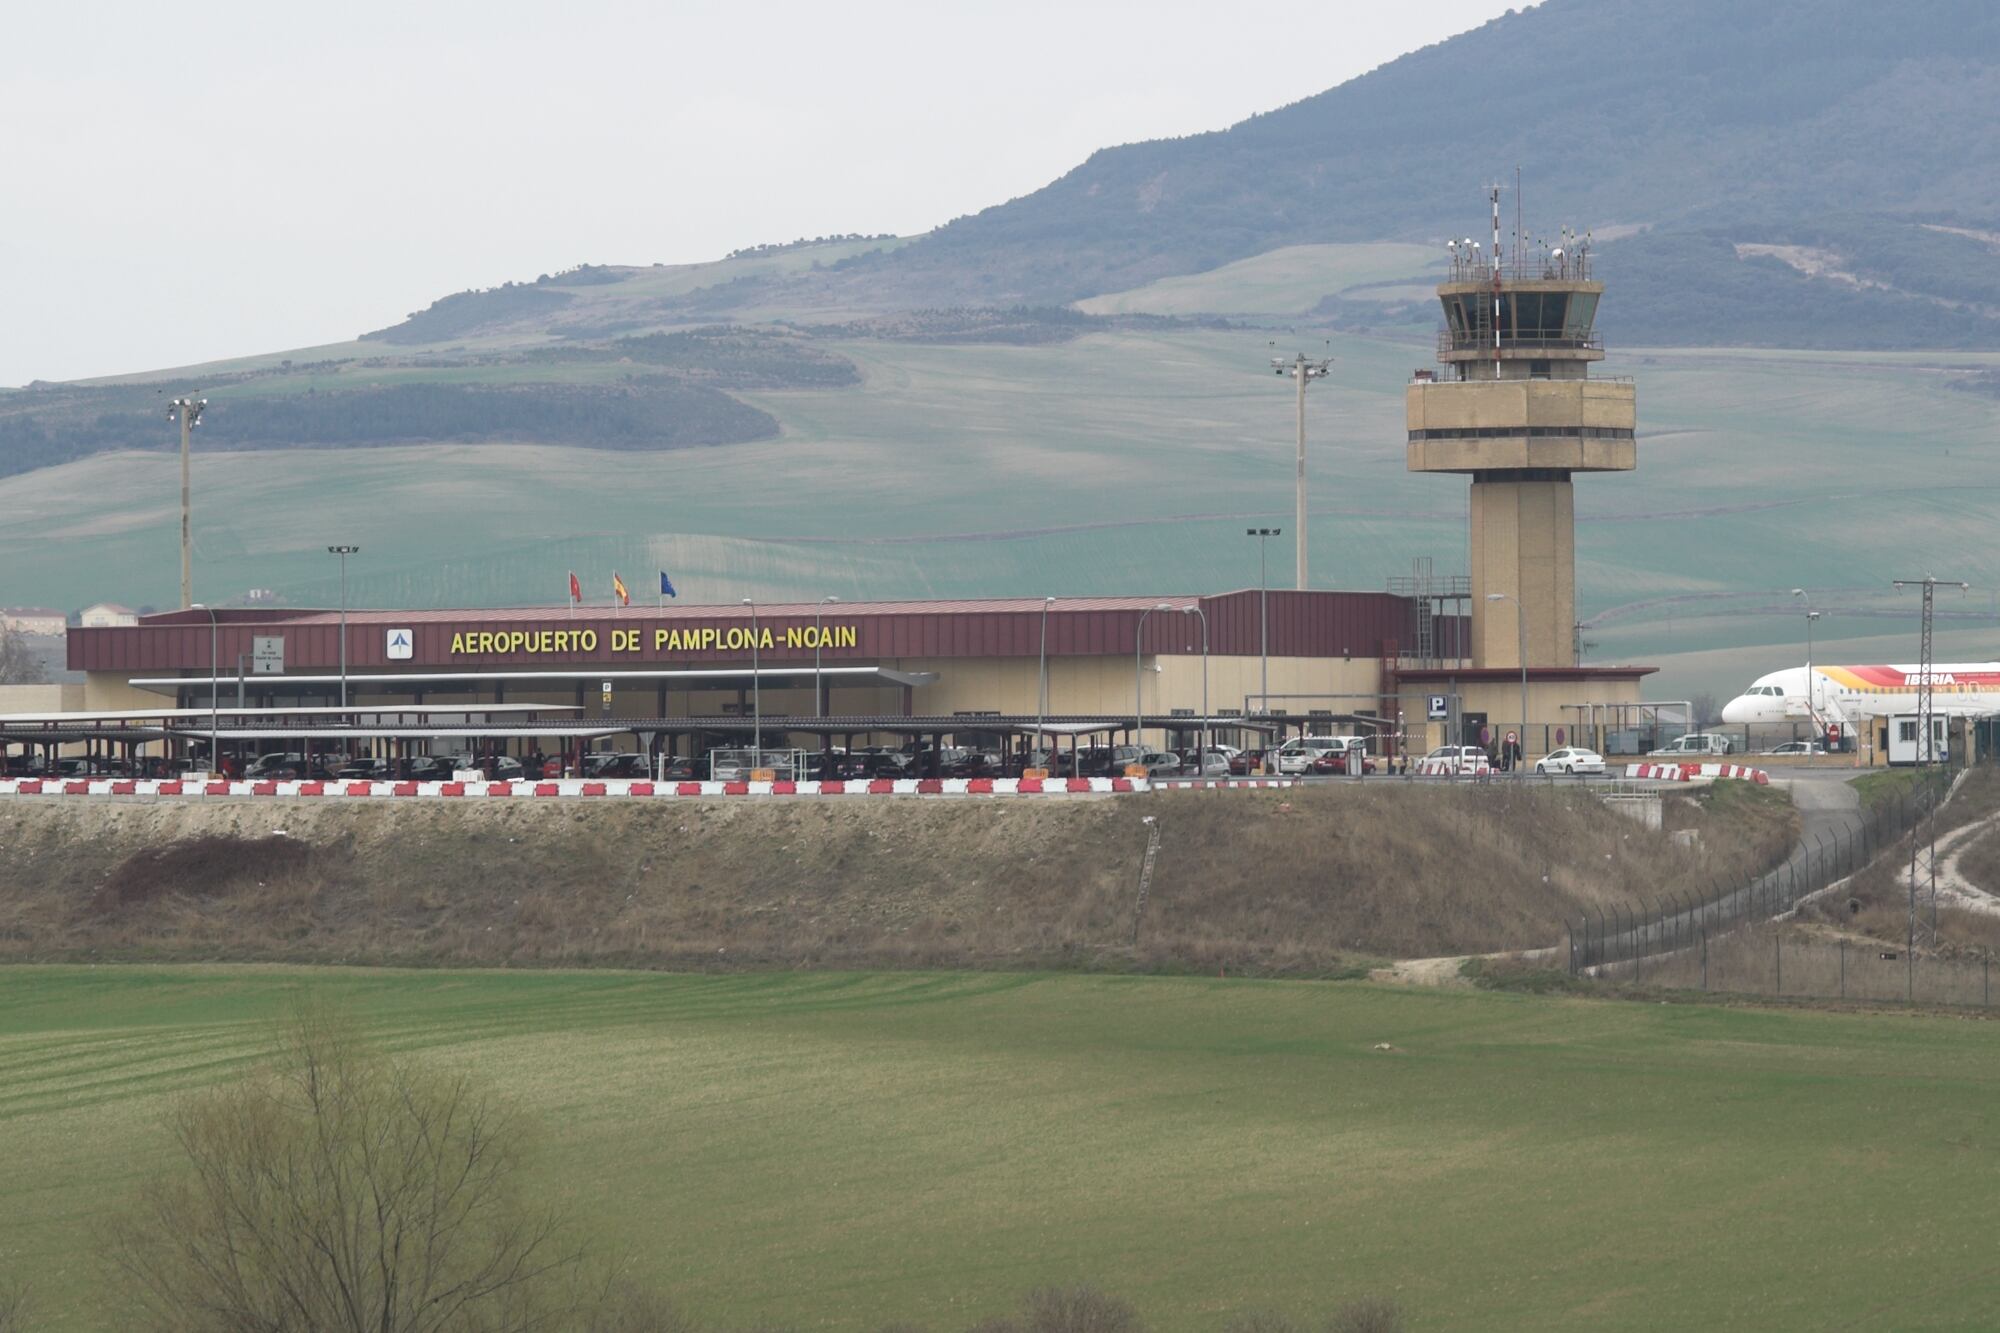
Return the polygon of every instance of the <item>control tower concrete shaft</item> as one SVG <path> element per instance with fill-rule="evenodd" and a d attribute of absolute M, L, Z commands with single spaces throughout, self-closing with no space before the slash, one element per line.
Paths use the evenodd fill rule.
<path fill-rule="evenodd" d="M 1406 392 L 1409 471 L 1470 474 L 1471 651 L 1473 667 L 1520 667 L 1523 642 L 1530 667 L 1575 666 L 1575 569 L 1573 474 L 1635 469 L 1635 386 L 1626 381 L 1589 379 L 1589 366 L 1603 358 L 1602 342 L 1592 328 L 1603 285 L 1591 279 L 1588 243 L 1540 248 L 1530 258 L 1517 243 L 1510 261 L 1499 256 L 1497 191 L 1493 254 L 1471 241 L 1451 243 L 1452 273 L 1437 289 L 1446 322 L 1437 342 L 1442 373 L 1420 371 Z"/>

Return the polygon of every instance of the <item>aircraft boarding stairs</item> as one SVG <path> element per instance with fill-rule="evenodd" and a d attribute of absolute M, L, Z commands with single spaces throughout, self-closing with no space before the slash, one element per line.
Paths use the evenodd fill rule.
<path fill-rule="evenodd" d="M 1808 699 L 1788 696 L 1785 701 L 1785 714 L 1788 719 L 1810 719 L 1814 729 L 1811 740 L 1823 740 L 1853 734 L 1849 721 L 1837 703 L 1815 705 Z"/>

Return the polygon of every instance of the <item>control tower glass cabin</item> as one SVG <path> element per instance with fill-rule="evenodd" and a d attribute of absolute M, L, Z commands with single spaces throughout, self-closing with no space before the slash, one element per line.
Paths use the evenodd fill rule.
<path fill-rule="evenodd" d="M 1604 285 L 1591 279 L 1588 244 L 1544 249 L 1497 264 L 1471 242 L 1453 242 L 1451 276 L 1437 288 L 1446 322 L 1437 339 L 1442 372 L 1419 371 L 1406 391 L 1408 470 L 1470 475 L 1471 652 L 1474 668 L 1520 667 L 1523 640 L 1530 667 L 1575 666 L 1574 473 L 1635 469 L 1635 390 L 1630 381 L 1590 379 L 1589 368 L 1605 354 L 1592 326 Z"/>

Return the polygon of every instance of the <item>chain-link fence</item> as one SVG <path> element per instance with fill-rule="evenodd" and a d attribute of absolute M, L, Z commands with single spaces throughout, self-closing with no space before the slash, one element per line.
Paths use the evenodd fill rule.
<path fill-rule="evenodd" d="M 1609 907 L 1568 922 L 1568 970 L 1573 977 L 1590 968 L 1690 950 L 1704 934 L 1711 938 L 1737 922 L 1777 916 L 1810 895 L 1851 876 L 1921 822 L 1948 791 L 1955 773 L 1941 769 L 1916 775 L 1906 793 L 1857 812 L 1850 823 L 1807 836 L 1781 866 L 1737 884 L 1715 882 L 1706 893 L 1692 889 L 1636 908 Z"/>
<path fill-rule="evenodd" d="M 1669 952 L 1605 965 L 1596 971 L 1600 978 L 1648 986 L 1757 996 L 1983 1006 L 1992 1005 L 1993 968 L 1991 957 L 1945 957 L 1916 955 L 1899 946 L 1864 940 L 1815 940 L 1783 927 L 1745 924 L 1720 933 L 1698 928 L 1689 944 Z"/>

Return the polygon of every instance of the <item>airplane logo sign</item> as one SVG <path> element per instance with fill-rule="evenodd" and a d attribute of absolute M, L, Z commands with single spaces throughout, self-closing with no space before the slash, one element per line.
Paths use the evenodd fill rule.
<path fill-rule="evenodd" d="M 406 628 L 394 628 L 386 630 L 386 655 L 389 660 L 409 660 L 413 658 L 414 639 L 413 632 Z"/>

